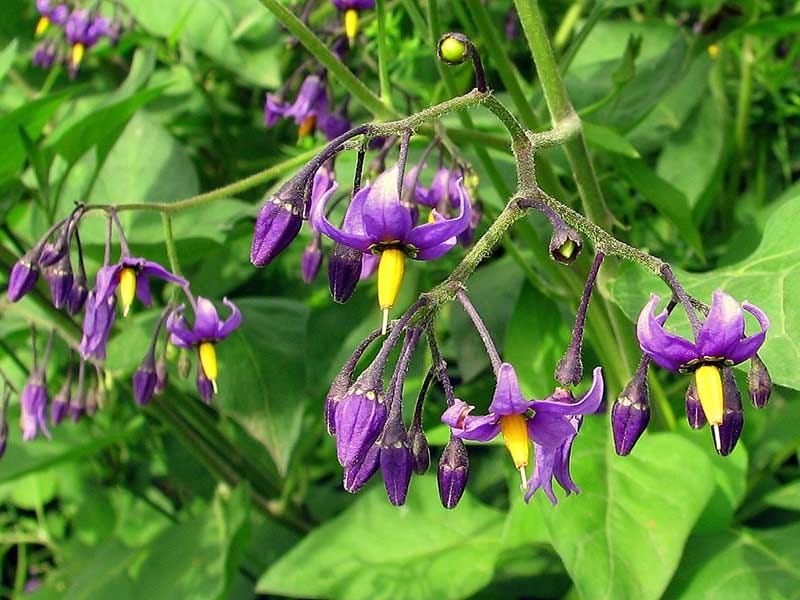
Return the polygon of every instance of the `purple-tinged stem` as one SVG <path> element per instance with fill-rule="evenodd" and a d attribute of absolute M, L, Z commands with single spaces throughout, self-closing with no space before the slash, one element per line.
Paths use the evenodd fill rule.
<path fill-rule="evenodd" d="M 484 345 L 495 375 L 499 372 L 502 361 L 488 329 L 464 290 L 460 289 L 456 294 L 456 297 L 473 323 Z"/>

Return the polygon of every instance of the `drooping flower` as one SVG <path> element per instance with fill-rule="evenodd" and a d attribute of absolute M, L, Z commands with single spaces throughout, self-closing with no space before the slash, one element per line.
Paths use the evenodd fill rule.
<path fill-rule="evenodd" d="M 69 13 L 69 9 L 66 4 L 60 3 L 53 6 L 51 0 L 36 0 L 36 7 L 41 16 L 37 24 L 35 31 L 36 36 L 42 35 L 48 28 L 51 23 L 57 25 L 63 25 L 65 22 Z"/>
<path fill-rule="evenodd" d="M 135 296 L 149 308 L 152 304 L 152 299 L 149 282 L 149 277 L 156 277 L 183 287 L 189 283 L 185 279 L 172 273 L 157 263 L 138 257 L 123 256 L 118 263 L 102 267 L 97 273 L 96 302 L 106 300 L 113 295 L 118 287 L 120 291 L 120 303 L 122 308 L 123 316 L 127 316 Z"/>
<path fill-rule="evenodd" d="M 358 34 L 359 12 L 365 10 L 374 8 L 375 4 L 375 0 L 332 0 L 335 7 L 341 11 L 345 12 L 344 18 L 345 24 L 345 32 L 348 39 L 351 43 Z"/>
<path fill-rule="evenodd" d="M 279 94 L 266 93 L 264 110 L 264 124 L 268 127 L 274 126 L 280 117 L 293 119 L 299 127 L 298 134 L 301 137 L 312 134 L 318 128 L 324 133 L 327 139 L 331 140 L 337 137 L 349 129 L 350 125 L 348 120 L 331 109 L 329 97 L 324 77 L 317 74 L 311 74 L 306 77 L 301 85 L 294 103 L 284 102 Z"/>
<path fill-rule="evenodd" d="M 109 35 L 109 22 L 107 18 L 100 15 L 91 15 L 87 9 L 76 9 L 71 12 L 64 23 L 64 31 L 66 39 L 71 48 L 68 64 L 70 77 L 75 77 L 85 54 L 86 50 L 97 44 L 101 37 Z"/>
<path fill-rule="evenodd" d="M 222 302 L 231 310 L 231 315 L 224 321 L 220 318 L 214 304 L 206 298 L 198 297 L 196 301 L 194 326 L 189 327 L 183 315 L 184 305 L 180 305 L 172 312 L 167 320 L 167 329 L 170 334 L 170 342 L 179 348 L 197 348 L 199 362 L 198 373 L 198 389 L 205 400 L 210 400 L 209 386 L 214 393 L 218 392 L 216 381 L 218 374 L 218 369 L 215 344 L 227 337 L 242 324 L 242 316 L 238 308 L 225 297 Z"/>
<path fill-rule="evenodd" d="M 554 476 L 567 492 L 578 491 L 569 477 L 568 465 L 570 449 L 583 415 L 596 412 L 603 400 L 604 388 L 601 367 L 594 368 L 592 388 L 577 402 L 568 390 L 558 387 L 553 394 L 544 400 L 528 400 L 523 396 L 513 367 L 507 363 L 503 363 L 498 371 L 497 383 L 488 414 L 477 416 L 469 415 L 475 407 L 458 400 L 444 412 L 441 420 L 450 426 L 452 435 L 457 438 L 487 443 L 501 433 L 515 466 L 520 472 L 523 484 L 523 489 L 527 489 L 526 501 L 540 485 L 553 500 L 550 479 Z M 534 472 L 530 480 L 526 479 L 526 468 L 529 462 L 531 441 L 536 455 Z"/>
<path fill-rule="evenodd" d="M 657 316 L 655 310 L 660 298 L 654 293 L 643 309 L 637 321 L 637 336 L 641 349 L 655 362 L 665 369 L 683 373 L 692 373 L 697 397 L 702 407 L 706 420 L 711 427 L 717 452 L 723 449 L 719 429 L 722 424 L 725 411 L 725 396 L 722 374 L 723 368 L 737 364 L 754 356 L 762 345 L 770 325 L 769 320 L 763 311 L 747 302 L 740 304 L 730 295 L 718 289 L 712 293 L 712 304 L 707 317 L 693 341 L 668 332 L 663 327 L 667 317 L 666 311 Z M 751 336 L 745 336 L 745 322 L 743 309 L 751 313 L 759 323 L 760 330 Z"/>
<path fill-rule="evenodd" d="M 24 387 L 21 397 L 21 423 L 23 440 L 29 441 L 37 437 L 40 430 L 47 438 L 51 437 L 46 421 L 47 393 L 42 374 L 33 374 Z"/>
<path fill-rule="evenodd" d="M 363 188 L 354 196 L 348 209 L 346 223 L 341 229 L 331 224 L 324 212 L 329 196 L 314 207 L 311 214 L 311 221 L 318 230 L 335 241 L 359 250 L 381 255 L 378 270 L 378 298 L 385 320 L 396 299 L 403 276 L 406 257 L 419 260 L 437 259 L 456 245 L 456 236 L 470 225 L 470 209 L 463 187 L 458 181 L 458 216 L 447 220 L 434 210 L 433 221 L 415 227 L 411 211 L 401 203 L 398 191 L 398 172 L 395 166 L 379 176 L 373 184 Z"/>

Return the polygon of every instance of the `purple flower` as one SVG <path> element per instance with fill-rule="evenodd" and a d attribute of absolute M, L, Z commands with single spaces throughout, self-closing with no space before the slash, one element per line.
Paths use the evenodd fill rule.
<path fill-rule="evenodd" d="M 403 276 L 405 257 L 419 260 L 431 260 L 441 256 L 456 245 L 456 236 L 470 225 L 470 209 L 461 181 L 457 182 L 459 215 L 452 219 L 446 219 L 434 211 L 432 221 L 416 227 L 410 210 L 400 200 L 397 183 L 398 179 L 397 165 L 379 175 L 373 184 L 362 189 L 354 196 L 348 209 L 344 226 L 337 229 L 324 214 L 329 196 L 312 208 L 311 221 L 318 230 L 335 241 L 359 250 L 379 254 L 378 279 L 379 306 L 386 312 L 393 306 Z"/>
<path fill-rule="evenodd" d="M 33 65 L 46 69 L 50 68 L 54 63 L 57 55 L 56 48 L 49 40 L 45 40 L 35 48 L 32 60 Z"/>
<path fill-rule="evenodd" d="M 668 316 L 666 312 L 656 315 L 655 310 L 660 298 L 653 294 L 639 316 L 637 324 L 637 335 L 641 349 L 655 362 L 666 369 L 683 373 L 693 373 L 696 395 L 702 407 L 706 421 L 711 425 L 717 450 L 722 450 L 719 428 L 723 423 L 726 395 L 722 380 L 722 368 L 731 366 L 754 356 L 763 343 L 770 324 L 766 314 L 755 306 L 745 302 L 740 305 L 732 296 L 718 289 L 712 293 L 712 304 L 707 317 L 692 341 L 666 331 L 663 326 Z M 745 336 L 745 321 L 742 308 L 754 315 L 760 326 L 760 331 L 750 336 Z"/>
<path fill-rule="evenodd" d="M 375 0 L 332 0 L 332 2 L 337 9 L 342 10 L 354 9 L 359 10 L 367 10 L 375 7 Z"/>
<path fill-rule="evenodd" d="M 50 407 L 50 418 L 51 424 L 55 426 L 59 424 L 66 415 L 70 403 L 72 379 L 72 368 L 68 370 L 67 376 L 61 388 L 53 400 Z"/>
<path fill-rule="evenodd" d="M 91 290 L 88 295 L 86 302 L 86 309 L 83 322 L 83 334 L 79 349 L 84 359 L 94 358 L 100 360 L 106 359 L 106 344 L 116 317 L 115 309 L 117 300 L 113 294 L 105 299 L 98 298 L 96 290 Z"/>
<path fill-rule="evenodd" d="M 36 27 L 35 35 L 41 35 L 46 31 L 51 23 L 58 25 L 63 25 L 67 18 L 69 11 L 68 7 L 64 4 L 58 4 L 53 8 L 50 0 L 37 0 L 36 5 L 37 11 L 42 15 Z"/>
<path fill-rule="evenodd" d="M 350 123 L 346 118 L 331 111 L 329 98 L 324 78 L 317 74 L 311 74 L 306 77 L 302 83 L 294 102 L 290 104 L 283 101 L 279 95 L 268 93 L 265 100 L 264 113 L 264 122 L 266 127 L 274 126 L 280 117 L 293 119 L 300 128 L 298 133 L 300 137 L 310 135 L 319 127 L 330 141 L 349 129 Z"/>
<path fill-rule="evenodd" d="M 51 437 L 46 421 L 46 408 L 48 399 L 42 373 L 34 373 L 25 385 L 21 397 L 21 418 L 22 436 L 24 440 L 28 441 L 36 438 L 40 430 L 49 438 Z"/>
<path fill-rule="evenodd" d="M 184 305 L 177 307 L 170 315 L 167 321 L 167 329 L 170 334 L 170 340 L 175 346 L 183 348 L 197 348 L 199 358 L 198 377 L 197 382 L 199 391 L 204 400 L 209 401 L 212 394 L 217 392 L 217 386 L 216 382 L 218 371 L 215 344 L 227 337 L 242 324 L 242 316 L 238 308 L 225 297 L 222 302 L 231 310 L 231 315 L 224 321 L 220 318 L 214 304 L 206 298 L 198 297 L 196 301 L 194 326 L 190 328 L 183 315 Z"/>
<path fill-rule="evenodd" d="M 97 15 L 92 17 L 86 9 L 77 9 L 72 11 L 66 19 L 64 25 L 65 38 L 72 48 L 68 64 L 70 77 L 75 77 L 82 61 L 86 50 L 94 46 L 101 37 L 109 35 L 109 22 L 107 18 Z"/>
<path fill-rule="evenodd" d="M 516 467 L 521 473 L 524 488 L 542 485 L 549 497 L 550 476 L 555 474 L 557 479 L 567 491 L 577 491 L 568 476 L 569 451 L 582 415 L 596 412 L 603 400 L 604 388 L 601 367 L 594 368 L 592 387 L 579 401 L 575 401 L 570 392 L 559 387 L 551 396 L 543 400 L 526 400 L 522 393 L 513 366 L 504 362 L 498 371 L 497 383 L 488 414 L 479 416 L 469 415 L 474 408 L 459 399 L 443 413 L 442 420 L 451 427 L 451 433 L 455 438 L 486 442 L 501 434 Z M 532 478 L 526 482 L 525 469 L 529 462 L 530 442 L 533 442 L 536 458 L 535 470 Z M 527 416 L 532 409 L 533 417 Z M 529 490 L 526 499 L 533 493 Z M 560 462 L 554 459 L 560 456 Z"/>
<path fill-rule="evenodd" d="M 332 0 L 335 7 L 340 10 L 345 12 L 345 29 L 346 37 L 352 42 L 355 38 L 358 32 L 359 11 L 366 10 L 374 8 L 375 4 L 374 0 Z"/>
<path fill-rule="evenodd" d="M 148 277 L 156 277 L 184 287 L 188 283 L 185 279 L 172 273 L 157 263 L 142 258 L 123 256 L 119 263 L 102 267 L 97 274 L 96 299 L 100 301 L 111 297 L 119 286 L 120 292 L 120 302 L 122 306 L 123 316 L 127 316 L 134 297 L 136 297 L 148 307 L 152 305 L 152 299 Z"/>

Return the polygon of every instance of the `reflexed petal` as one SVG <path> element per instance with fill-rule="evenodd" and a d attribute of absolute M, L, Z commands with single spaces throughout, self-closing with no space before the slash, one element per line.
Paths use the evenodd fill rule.
<path fill-rule="evenodd" d="M 142 274 L 148 277 L 155 277 L 183 286 L 188 283 L 186 279 L 174 274 L 159 264 L 155 262 L 142 259 L 124 259 L 121 261 L 123 265 L 139 268 Z"/>
<path fill-rule="evenodd" d="M 325 98 L 325 104 L 327 104 L 327 96 L 325 92 L 324 85 L 320 77 L 316 75 L 308 75 L 301 85 L 300 89 L 294 103 L 284 114 L 284 116 L 294 118 L 295 122 L 299 125 L 309 116 L 316 115 L 323 95 Z"/>
<path fill-rule="evenodd" d="M 166 327 L 171 336 L 170 341 L 173 345 L 183 348 L 190 348 L 199 341 L 188 326 L 183 315 L 184 305 L 180 305 L 171 312 L 167 318 Z"/>
<path fill-rule="evenodd" d="M 95 293 L 97 300 L 106 299 L 114 293 L 119 283 L 119 274 L 123 267 L 122 263 L 104 266 L 99 269 L 96 275 L 96 282 Z"/>
<path fill-rule="evenodd" d="M 663 321 L 654 314 L 655 308 L 659 301 L 659 297 L 651 293 L 651 298 L 640 313 L 637 323 L 637 337 L 642 350 L 663 368 L 674 371 L 678 371 L 680 366 L 698 357 L 698 353 L 695 344 L 685 338 L 666 332 L 663 328 Z"/>
<path fill-rule="evenodd" d="M 363 206 L 363 222 L 367 234 L 376 241 L 385 242 L 398 241 L 405 242 L 413 225 L 411 215 L 408 209 L 401 204 L 398 194 L 397 185 L 398 168 L 396 165 L 379 176 L 371 187 Z"/>
<path fill-rule="evenodd" d="M 554 475 L 557 481 L 569 496 L 570 492 L 580 493 L 580 489 L 573 480 L 570 473 L 570 465 L 572 445 L 576 436 L 572 436 L 557 450 L 554 463 Z M 579 428 L 579 422 L 582 417 L 574 417 L 578 422 L 575 429 Z"/>
<path fill-rule="evenodd" d="M 241 325 L 242 321 L 242 316 L 237 306 L 226 298 L 223 298 L 223 302 L 231 311 L 231 315 L 222 323 L 217 332 L 217 339 L 222 339 L 226 337 Z"/>
<path fill-rule="evenodd" d="M 451 219 L 436 220 L 432 223 L 427 223 L 414 228 L 410 233 L 405 241 L 421 251 L 436 246 L 461 233 L 469 227 L 471 216 L 471 209 L 461 178 L 456 185 L 458 192 L 458 204 L 459 216 Z"/>
<path fill-rule="evenodd" d="M 442 256 L 451 250 L 456 245 L 458 240 L 457 237 L 452 237 L 442 243 L 428 248 L 424 250 L 419 251 L 414 258 L 417 260 L 434 260 Z"/>
<path fill-rule="evenodd" d="M 216 309 L 213 303 L 209 300 L 202 297 L 198 297 L 196 303 L 196 310 L 194 326 L 194 333 L 195 337 L 201 340 L 210 340 L 215 338 L 220 324 L 220 320 Z"/>
<path fill-rule="evenodd" d="M 313 225 L 316 229 L 328 237 L 344 245 L 364 251 L 375 242 L 361 230 L 363 226 L 358 226 L 360 208 L 366 197 L 369 188 L 365 188 L 358 193 L 351 202 L 348 212 L 354 211 L 351 224 L 352 228 L 347 228 L 347 215 L 345 219 L 345 226 L 342 230 L 334 226 L 327 218 L 325 214 L 326 206 L 337 187 L 333 187 L 319 199 L 318 203 L 314 206 L 310 217 Z"/>
<path fill-rule="evenodd" d="M 534 493 L 540 488 L 543 489 L 553 505 L 557 505 L 558 501 L 552 489 L 552 480 L 557 450 L 544 448 L 534 443 L 535 461 L 534 470 L 532 475 L 528 482 L 528 489 L 524 496 L 525 502 L 529 502 Z"/>
<path fill-rule="evenodd" d="M 521 391 L 515 371 L 512 365 L 508 363 L 502 363 L 497 375 L 497 381 L 492 401 L 489 407 L 489 412 L 499 416 L 504 416 L 518 414 L 522 414 L 530 408 L 531 404 L 524 396 Z"/>
<path fill-rule="evenodd" d="M 148 277 L 140 274 L 137 278 L 136 289 L 136 296 L 144 305 L 148 307 L 152 306 L 152 298 L 149 281 Z"/>
<path fill-rule="evenodd" d="M 546 448 L 555 448 L 560 446 L 568 439 L 578 433 L 567 417 L 559 415 L 547 413 L 537 413 L 527 422 L 528 432 L 531 439 L 536 443 Z"/>
<path fill-rule="evenodd" d="M 565 416 L 583 414 L 592 414 L 598 410 L 604 398 L 604 384 L 601 367 L 596 367 L 593 371 L 593 382 L 591 387 L 580 401 L 572 403 L 560 401 L 554 398 L 555 394 L 544 400 L 535 400 L 530 403 L 530 408 L 539 413 L 545 413 Z"/>
<path fill-rule="evenodd" d="M 740 304 L 730 295 L 718 289 L 712 293 L 712 305 L 708 315 L 697 337 L 697 351 L 700 356 L 707 357 L 726 357 L 744 335 L 745 322 L 743 313 Z"/>
<path fill-rule="evenodd" d="M 455 437 L 474 441 L 487 442 L 494 438 L 500 432 L 500 428 L 497 415 L 492 414 L 477 416 L 468 416 L 475 407 L 457 399 L 443 414 L 441 420 L 451 427 L 451 432 Z"/>
<path fill-rule="evenodd" d="M 282 102 L 279 97 L 267 92 L 266 97 L 264 111 L 264 123 L 266 127 L 272 127 L 278 122 L 279 118 L 284 116 L 290 107 L 287 103 Z"/>
<path fill-rule="evenodd" d="M 766 314 L 757 307 L 745 301 L 741 306 L 756 317 L 761 328 L 759 332 L 751 336 L 746 337 L 735 344 L 730 350 L 726 357 L 735 364 L 743 361 L 753 356 L 759 350 L 765 339 L 766 333 L 770 326 L 770 322 Z"/>

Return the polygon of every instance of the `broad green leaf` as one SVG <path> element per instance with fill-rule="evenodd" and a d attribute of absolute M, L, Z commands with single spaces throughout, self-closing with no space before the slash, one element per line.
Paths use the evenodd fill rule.
<path fill-rule="evenodd" d="M 588 417 L 574 445 L 572 456 L 572 476 L 583 492 L 575 497 L 563 498 L 555 508 L 543 494 L 537 494 L 534 509 L 541 511 L 550 540 L 563 562 L 582 598 L 659 598 L 677 567 L 690 531 L 710 497 L 714 486 L 713 472 L 703 453 L 677 434 L 661 433 L 646 435 L 639 441 L 632 455 L 622 458 L 614 453 L 607 418 Z"/>
<path fill-rule="evenodd" d="M 32 141 L 38 140 L 45 125 L 59 107 L 65 101 L 75 92 L 75 88 L 33 100 L 0 118 L 0 184 L 15 176 L 24 163 L 26 154 L 25 146 L 19 134 L 19 128 L 23 127 Z"/>
<path fill-rule="evenodd" d="M 781 487 L 771 492 L 764 497 L 763 501 L 767 505 L 794 511 L 800 511 L 800 480 L 796 480 Z"/>
<path fill-rule="evenodd" d="M 323 598 L 359 600 L 438 598 L 443 600 L 466 598 L 490 582 L 501 547 L 500 539 L 502 517 L 500 513 L 465 496 L 456 510 L 448 511 L 440 505 L 434 476 L 412 479 L 406 506 L 399 508 L 390 505 L 379 482 L 360 494 L 352 506 L 339 516 L 316 529 L 285 555 L 262 576 L 257 585 L 258 592 L 301 598 Z"/>
<path fill-rule="evenodd" d="M 285 473 L 291 457 L 291 453 L 300 435 L 302 419 L 309 401 L 307 390 L 305 363 L 307 340 L 308 309 L 299 302 L 280 299 L 235 299 L 243 315 L 243 325 L 217 347 L 220 366 L 218 403 L 222 412 L 237 420 L 252 436 L 264 444 L 281 472 Z M 322 398 L 318 403 L 321 411 Z"/>
<path fill-rule="evenodd" d="M 640 154 L 630 142 L 613 128 L 593 123 L 583 120 L 582 123 L 584 133 L 588 144 L 591 147 L 631 158 L 640 158 Z"/>
<path fill-rule="evenodd" d="M 615 156 L 614 165 L 621 175 L 627 179 L 631 186 L 658 210 L 663 216 L 667 218 L 686 240 L 699 256 L 703 259 L 704 255 L 702 243 L 699 233 L 692 219 L 691 209 L 685 195 L 650 169 L 644 161 Z"/>
<path fill-rule="evenodd" d="M 665 598 L 703 598 L 707 600 L 722 600 L 756 598 L 787 598 L 796 597 L 800 579 L 800 546 L 797 542 L 800 531 L 800 523 L 786 526 L 760 530 L 743 529 L 710 536 L 693 536 L 687 545 L 687 550 L 674 580 L 667 591 Z"/>
<path fill-rule="evenodd" d="M 800 295 L 800 278 L 797 273 L 800 262 L 800 239 L 797 235 L 796 225 L 800 217 L 800 196 L 786 202 L 773 213 L 766 225 L 761 243 L 755 252 L 748 258 L 735 264 L 701 274 L 681 273 L 676 274 L 689 293 L 705 302 L 710 302 L 712 292 L 720 287 L 740 301 L 748 300 L 766 312 L 771 321 L 771 327 L 760 355 L 767 364 L 774 382 L 800 390 L 800 348 L 795 341 L 800 327 L 800 306 L 791 300 Z M 614 299 L 631 320 L 635 320 L 652 291 L 666 297 L 667 290 L 660 281 L 638 268 L 632 266 L 622 270 L 613 287 Z M 688 326 L 683 326 L 684 319 L 676 319 L 678 330 L 682 335 L 688 335 Z M 754 321 L 748 321 L 748 332 L 755 329 Z"/>

